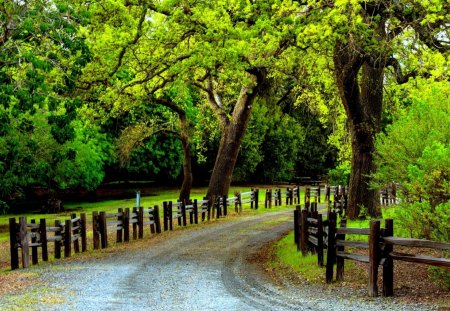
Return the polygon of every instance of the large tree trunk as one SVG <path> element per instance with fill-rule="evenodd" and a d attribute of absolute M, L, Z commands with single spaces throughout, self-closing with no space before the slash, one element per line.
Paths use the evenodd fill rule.
<path fill-rule="evenodd" d="M 177 113 L 180 121 L 180 139 L 182 144 L 183 154 L 183 180 L 179 196 L 179 201 L 188 201 L 190 198 L 190 193 L 192 188 L 193 178 L 191 162 L 191 153 L 189 139 L 189 124 L 186 116 L 186 112 L 175 103 L 168 99 L 164 98 L 154 99 L 157 103 L 167 107 L 176 113 Z"/>
<path fill-rule="evenodd" d="M 231 184 L 233 172 L 243 138 L 251 115 L 251 111 L 254 100 L 258 94 L 262 84 L 264 75 L 259 71 L 250 77 L 252 77 L 254 84 L 250 86 L 246 86 L 242 87 L 239 97 L 234 107 L 231 119 L 228 119 L 224 114 L 219 112 L 219 116 L 221 120 L 222 133 L 218 152 L 208 188 L 207 197 L 227 195 Z M 217 102 L 217 98 L 210 88 L 208 96 L 210 102 L 217 113 L 219 107 Z"/>
<path fill-rule="evenodd" d="M 383 69 L 374 69 L 364 62 L 363 58 L 355 54 L 351 47 L 339 43 L 336 47 L 334 55 L 334 61 L 336 73 L 336 79 L 342 101 L 344 105 L 349 122 L 352 139 L 352 166 L 349 189 L 348 212 L 348 216 L 352 219 L 357 218 L 360 214 L 361 208 L 367 209 L 369 215 L 375 217 L 379 216 L 379 198 L 377 190 L 369 189 L 370 175 L 375 170 L 373 158 L 374 144 L 375 134 L 380 130 L 383 90 L 382 86 L 383 80 Z M 361 82 L 358 81 L 358 76 L 362 66 L 361 78 Z"/>
<path fill-rule="evenodd" d="M 181 128 L 180 136 L 182 145 L 183 153 L 183 181 L 179 196 L 179 201 L 188 201 L 190 198 L 190 194 L 192 186 L 193 181 L 193 177 L 191 163 L 191 153 L 189 141 L 189 128 L 185 112 L 181 114 L 179 114 L 180 124 L 180 130 Z"/>
<path fill-rule="evenodd" d="M 247 100 L 242 100 L 236 104 L 232 118 L 228 123 L 223 130 L 217 155 L 210 181 L 208 189 L 207 197 L 227 195 L 232 179 L 233 172 L 240 148 L 251 113 L 252 103 Z"/>

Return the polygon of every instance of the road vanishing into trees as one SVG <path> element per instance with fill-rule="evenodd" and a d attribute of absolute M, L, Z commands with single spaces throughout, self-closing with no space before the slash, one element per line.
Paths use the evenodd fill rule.
<path fill-rule="evenodd" d="M 256 259 L 264 245 L 279 238 L 292 229 L 292 210 L 280 212 L 264 213 L 257 216 L 239 218 L 177 233 L 162 239 L 145 248 L 116 251 L 113 254 L 96 259 L 61 261 L 53 265 L 44 265 L 31 268 L 29 272 L 37 272 L 45 283 L 26 298 L 32 306 L 27 306 L 23 299 L 9 299 L 5 297 L 0 299 L 0 309 L 67 310 L 423 310 L 416 306 L 396 305 L 392 300 L 364 298 L 366 291 L 355 291 L 324 285 L 292 284 L 287 281 L 276 282 L 266 274 L 260 262 Z"/>

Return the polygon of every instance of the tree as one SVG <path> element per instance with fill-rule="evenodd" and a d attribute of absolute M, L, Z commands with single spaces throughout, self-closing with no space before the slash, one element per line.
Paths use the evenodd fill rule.
<path fill-rule="evenodd" d="M 373 157 L 375 134 L 380 131 L 383 99 L 383 84 L 387 67 L 392 69 L 391 73 L 398 83 L 405 83 L 410 78 L 424 73 L 428 70 L 427 64 L 433 51 L 446 52 L 450 47 L 447 40 L 448 36 L 448 3 L 439 0 L 432 5 L 411 1 L 394 2 L 372 1 L 350 2 L 351 1 L 336 2 L 331 6 L 322 6 L 319 0 L 317 3 L 323 11 L 317 11 L 319 15 L 325 16 L 327 22 L 319 18 L 321 24 L 325 29 L 321 39 L 332 46 L 336 84 L 349 121 L 349 129 L 352 135 L 352 170 L 350 179 L 349 202 L 349 216 L 353 218 L 358 217 L 360 206 L 366 206 L 371 216 L 377 216 L 379 203 L 377 191 L 369 188 L 369 176 L 375 169 Z M 404 73 L 406 68 L 409 73 Z M 419 63 L 424 61 L 425 65 Z"/>
<path fill-rule="evenodd" d="M 54 1 L 50 3 L 43 1 L 10 1 L 1 4 L 0 13 L 0 111 L 3 121 L 0 136 L 2 147 L 0 161 L 0 169 L 2 176 L 2 198 L 13 199 L 27 186 L 37 185 L 63 189 L 70 186 L 94 187 L 101 182 L 103 161 L 94 155 L 99 149 L 92 146 L 86 149 L 90 144 L 79 125 L 86 120 L 78 117 L 78 112 L 82 107 L 82 103 L 75 93 L 75 81 L 79 75 L 83 66 L 89 61 L 90 54 L 83 40 L 77 33 L 77 26 L 85 22 L 83 12 L 76 10 L 65 1 Z M 81 166 L 75 175 L 74 168 Z"/>
<path fill-rule="evenodd" d="M 378 169 L 373 175 L 378 187 L 382 187 L 394 181 L 400 184 L 398 191 L 400 197 L 405 201 L 409 202 L 428 201 L 432 208 L 450 200 L 450 131 L 449 127 L 450 121 L 450 103 L 449 88 L 447 82 L 443 83 L 417 80 L 418 86 L 407 88 L 408 97 L 412 98 L 412 104 L 386 129 L 386 133 L 381 133 L 377 136 L 375 157 Z"/>
<path fill-rule="evenodd" d="M 99 75 L 90 70 L 86 71 L 99 78 L 91 83 L 114 85 L 110 93 L 102 98 L 117 98 L 114 94 L 119 94 L 125 99 L 132 95 L 149 96 L 156 101 L 168 98 L 163 95 L 174 83 L 194 86 L 204 92 L 205 97 L 217 115 L 222 134 L 214 168 L 210 180 L 208 196 L 222 195 L 228 192 L 240 145 L 247 126 L 254 100 L 263 93 L 268 71 L 280 65 L 288 56 L 284 54 L 295 44 L 295 34 L 296 24 L 299 20 L 294 13 L 300 10 L 296 4 L 273 1 L 261 3 L 248 3 L 240 1 L 234 1 L 230 3 L 190 3 L 186 1 L 163 1 L 158 3 L 137 4 L 133 3 L 111 3 L 94 5 L 89 8 L 98 18 L 98 24 L 93 29 L 103 29 L 103 33 L 92 32 L 91 42 L 97 42 L 92 48 L 96 55 L 104 55 L 102 63 L 108 68 Z M 127 106 L 126 102 L 119 100 L 119 105 Z"/>

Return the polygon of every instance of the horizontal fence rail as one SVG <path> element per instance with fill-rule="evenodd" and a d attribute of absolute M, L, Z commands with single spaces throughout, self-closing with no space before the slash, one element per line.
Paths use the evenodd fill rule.
<path fill-rule="evenodd" d="M 450 268 L 450 259 L 445 258 L 398 252 L 394 251 L 394 246 L 400 246 L 404 248 L 415 248 L 410 250 L 415 253 L 417 248 L 428 248 L 443 251 L 450 251 L 450 243 L 445 243 L 428 240 L 394 237 L 393 219 L 386 219 L 383 229 L 379 220 L 371 220 L 369 228 L 347 228 L 346 219 L 341 219 L 340 227 L 336 227 L 337 217 L 337 212 L 328 212 L 328 218 L 323 220 L 323 216 L 314 211 L 298 208 L 294 211 L 294 241 L 297 245 L 297 249 L 304 255 L 311 253 L 317 254 L 319 266 L 323 266 L 323 249 L 327 250 L 325 278 L 327 283 L 333 282 L 334 266 L 336 266 L 336 280 L 341 282 L 344 278 L 344 268 L 345 260 L 353 260 L 368 264 L 368 295 L 372 297 L 378 296 L 378 270 L 381 265 L 383 276 L 383 296 L 390 296 L 394 295 L 393 288 L 394 273 L 393 264 L 394 260 L 410 262 Z M 349 236 L 368 237 L 359 240 L 354 238 L 348 240 Z M 356 248 L 359 252 L 353 253 Z"/>

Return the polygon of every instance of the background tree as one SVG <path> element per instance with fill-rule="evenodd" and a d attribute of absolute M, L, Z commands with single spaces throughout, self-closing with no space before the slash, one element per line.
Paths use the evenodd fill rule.
<path fill-rule="evenodd" d="M 51 189 L 64 189 L 71 187 L 95 188 L 101 181 L 103 174 L 104 146 L 95 126 L 90 126 L 88 120 L 78 113 L 83 109 L 83 104 L 75 94 L 75 81 L 79 75 L 83 66 L 89 61 L 90 55 L 84 41 L 77 33 L 77 27 L 86 21 L 83 14 L 65 1 L 55 1 L 50 4 L 44 1 L 10 1 L 3 3 L 0 9 L 0 110 L 2 120 L 0 162 L 0 171 L 2 182 L 2 199 L 10 201 L 19 197 L 25 187 L 34 186 L 45 186 Z"/>

